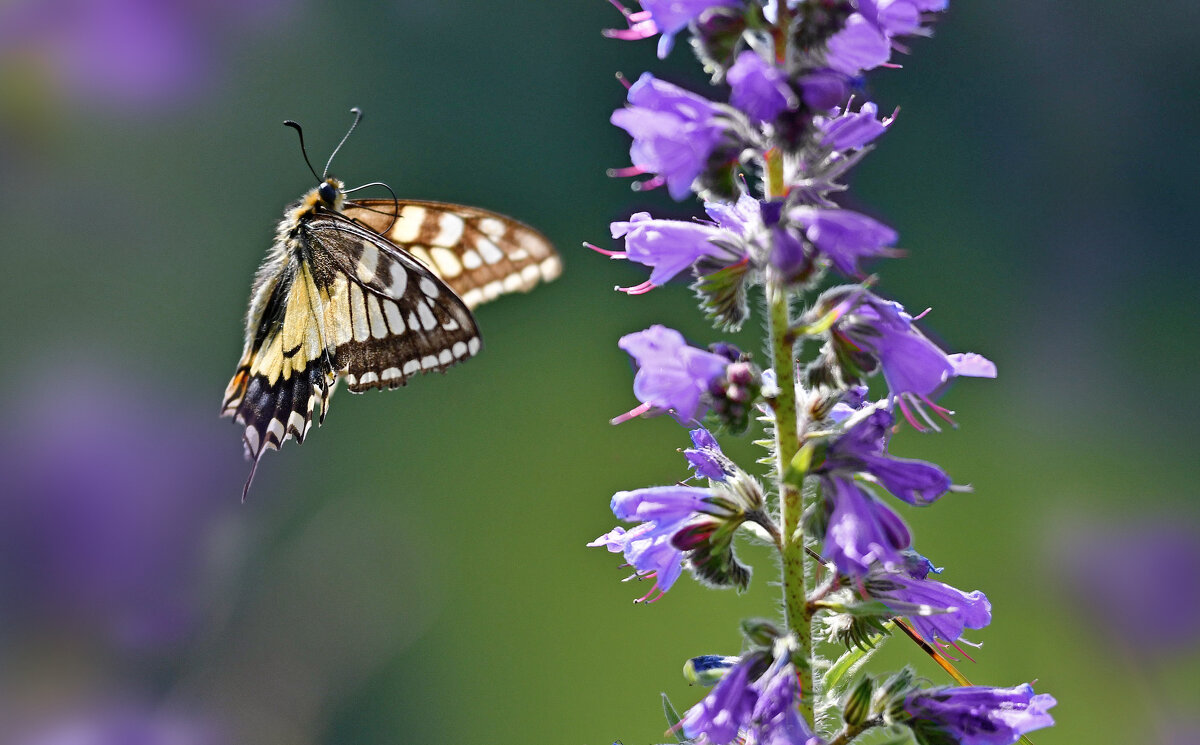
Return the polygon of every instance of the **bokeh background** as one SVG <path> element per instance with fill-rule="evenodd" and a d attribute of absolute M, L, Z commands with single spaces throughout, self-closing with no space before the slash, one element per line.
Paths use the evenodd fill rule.
<path fill-rule="evenodd" d="M 775 612 L 774 569 L 762 548 L 743 547 L 758 573 L 746 596 L 705 591 L 685 580 L 653 606 L 631 604 L 646 588 L 624 583 L 615 556 L 583 545 L 614 524 L 606 504 L 613 491 L 676 480 L 686 434 L 668 418 L 609 426 L 608 418 L 633 406 L 630 368 L 615 339 L 657 321 L 680 327 L 698 344 L 716 340 L 677 285 L 635 299 L 611 292 L 643 275 L 579 247 L 637 208 L 685 218 L 696 210 L 603 175 L 628 161 L 628 140 L 606 120 L 624 98 L 613 72 L 703 83 L 685 45 L 660 64 L 652 44 L 604 40 L 598 30 L 622 24 L 607 2 L 316 2 L 312 0 L 9 0 L 0 4 L 0 317 L 8 377 L 0 397 L 0 736 L 4 745 L 500 743 L 662 743 L 661 690 L 683 708 L 701 696 L 678 673 L 687 656 L 738 650 L 737 619 Z M 900 70 L 878 70 L 870 86 L 884 111 L 901 105 L 899 120 L 854 176 L 855 204 L 897 226 L 911 258 L 879 266 L 883 289 L 913 308 L 934 307 L 925 326 L 955 350 L 985 352 L 1001 369 L 997 382 L 965 381 L 948 395 L 961 427 L 936 436 L 901 435 L 896 450 L 938 462 L 975 492 L 907 513 L 921 550 L 946 569 L 946 581 L 990 595 L 995 618 L 966 672 L 975 682 L 1008 685 L 1030 680 L 1059 698 L 1056 728 L 1034 734 L 1038 745 L 1099 742 L 1200 743 L 1198 626 L 1196 181 L 1200 136 L 1200 18 L 1192 3 L 1172 0 L 1148 9 L 1108 0 L 1077 4 L 958 2 Z M 355 105 L 367 116 L 334 167 L 350 183 L 385 180 L 402 196 L 465 202 L 512 214 L 543 229 L 566 254 L 560 281 L 480 309 L 487 351 L 472 363 L 388 394 L 338 395 L 324 430 L 265 458 L 248 502 L 238 503 L 245 469 L 238 430 L 216 412 L 239 351 L 248 286 L 285 204 L 312 185 L 285 117 L 303 122 L 314 161 L 323 159 L 343 133 Z M 881 652 L 879 669 L 917 656 L 904 638 Z M 750 461 L 752 445 L 727 448 Z"/>

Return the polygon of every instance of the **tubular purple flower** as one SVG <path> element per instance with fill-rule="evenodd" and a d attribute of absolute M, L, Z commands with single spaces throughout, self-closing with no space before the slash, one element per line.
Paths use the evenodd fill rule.
<path fill-rule="evenodd" d="M 889 37 L 921 33 L 922 12 L 945 10 L 948 6 L 947 0 L 859 0 L 858 4 L 859 12 Z"/>
<path fill-rule="evenodd" d="M 894 420 L 893 414 L 883 409 L 877 409 L 855 423 L 833 442 L 827 451 L 824 463 L 817 469 L 817 473 L 869 473 L 887 490 L 904 501 L 914 505 L 929 504 L 947 492 L 953 483 L 944 471 L 935 465 L 924 461 L 898 458 L 889 455 L 886 450 Z"/>
<path fill-rule="evenodd" d="M 791 88 L 783 71 L 765 61 L 755 52 L 747 50 L 740 53 L 726 74 L 726 80 L 731 88 L 730 103 L 756 121 L 772 121 L 785 110 L 797 108 L 799 102 Z"/>
<path fill-rule="evenodd" d="M 789 213 L 790 218 L 803 226 L 807 237 L 821 254 L 827 257 L 839 271 L 849 277 L 862 276 L 858 265 L 859 259 L 880 256 L 896 256 L 896 250 L 887 248 L 897 240 L 897 233 L 889 227 L 869 217 L 849 210 L 808 207 L 797 207 Z"/>
<path fill-rule="evenodd" d="M 757 745 L 814 745 L 820 741 L 800 715 L 797 706 L 800 695 L 795 668 L 791 663 L 781 664 L 786 657 L 775 662 L 767 673 L 754 684 L 761 692 L 752 714 L 752 729 Z"/>
<path fill-rule="evenodd" d="M 877 119 L 878 109 L 876 103 L 868 102 L 863 104 L 857 112 L 844 112 L 839 115 L 822 121 L 819 126 L 823 133 L 822 144 L 837 150 L 850 150 L 862 148 L 880 136 L 894 122 L 894 116 L 883 120 Z"/>
<path fill-rule="evenodd" d="M 829 68 L 850 76 L 857 76 L 863 71 L 872 69 L 886 63 L 890 57 L 890 41 L 880 29 L 861 14 L 856 12 L 847 17 L 845 26 L 828 39 L 826 47 L 826 63 Z"/>
<path fill-rule="evenodd" d="M 613 238 L 624 238 L 626 250 L 622 252 L 602 252 L 614 258 L 624 258 L 653 268 L 647 284 L 622 289 L 631 294 L 639 294 L 666 283 L 678 274 L 688 269 L 702 257 L 710 257 L 732 263 L 742 258 L 712 241 L 722 234 L 721 227 L 710 224 L 652 218 L 649 213 L 639 212 L 631 216 L 630 220 L 613 222 L 610 227 Z"/>
<path fill-rule="evenodd" d="M 630 151 L 632 163 L 639 172 L 658 174 L 652 185 L 665 182 L 669 193 L 677 201 L 688 195 L 694 181 L 704 170 L 710 156 L 726 130 L 716 118 L 716 109 L 713 102 L 645 73 L 629 89 L 627 107 L 614 112 L 610 119 L 613 124 L 626 130 L 634 138 Z"/>
<path fill-rule="evenodd" d="M 986 627 L 991 622 L 991 604 L 980 590 L 967 593 L 941 582 L 912 575 L 903 569 L 897 572 L 873 572 L 867 583 L 871 596 L 883 602 L 898 615 L 907 617 L 913 626 L 924 639 L 932 644 L 939 640 L 952 644 L 959 640 L 966 628 L 979 629 Z"/>
<path fill-rule="evenodd" d="M 642 523 L 627 531 L 621 526 L 585 545 L 589 547 L 605 546 L 611 553 L 623 553 L 628 564 L 634 567 L 635 573 L 627 579 L 654 579 L 654 584 L 649 591 L 635 602 L 653 602 L 667 592 L 683 572 L 683 552 L 671 546 L 671 538 L 686 523 L 685 521 L 661 524 L 653 522 Z"/>
<path fill-rule="evenodd" d="M 751 668 L 760 659 L 751 655 L 735 665 L 704 699 L 685 713 L 680 724 L 685 735 L 690 738 L 706 737 L 705 741 L 714 745 L 724 745 L 737 739 L 740 728 L 748 724 L 754 712 L 758 698 L 758 692 L 751 684 L 749 679 Z"/>
<path fill-rule="evenodd" d="M 695 448 L 683 450 L 684 454 L 697 475 L 716 481 L 724 481 L 729 473 L 733 473 L 734 465 L 723 453 L 713 435 L 706 428 L 697 428 L 689 432 Z"/>
<path fill-rule="evenodd" d="M 1057 702 L 1048 694 L 1034 694 L 1032 686 L 1025 684 L 1011 688 L 997 688 L 978 686 L 926 689 L 912 694 L 905 699 L 904 708 L 913 719 L 907 723 L 918 737 L 919 742 L 943 742 L 948 739 L 963 745 L 1012 745 L 1026 732 L 1055 724 L 1048 712 Z"/>
<path fill-rule="evenodd" d="M 821 480 L 826 499 L 832 501 L 833 509 L 828 521 L 822 555 L 824 559 L 833 561 L 840 573 L 855 576 L 865 576 L 872 564 L 877 561 L 889 569 L 905 565 L 905 557 L 902 552 L 911 545 L 911 536 L 906 526 L 896 513 L 860 488 L 853 479 L 837 475 L 824 475 Z"/>
<path fill-rule="evenodd" d="M 891 397 L 898 400 L 906 418 L 916 427 L 923 429 L 913 417 L 909 405 L 929 404 L 956 376 L 996 377 L 996 368 L 992 362 L 975 353 L 949 355 L 922 334 L 913 324 L 913 319 L 900 304 L 882 299 L 870 293 L 857 292 L 842 301 L 844 307 L 832 330 L 833 337 L 855 349 L 865 351 L 878 360 Z"/>
<path fill-rule="evenodd" d="M 622 7 L 616 0 L 611 0 L 613 4 L 621 10 L 630 25 L 629 29 L 605 30 L 604 35 L 608 37 L 629 40 L 648 38 L 658 33 L 662 34 L 658 45 L 657 54 L 660 59 L 665 58 L 672 49 L 675 35 L 684 29 L 693 20 L 699 17 L 704 11 L 714 7 L 732 7 L 740 4 L 740 0 L 642 0 L 641 4 L 644 10 L 637 12 L 631 12 Z"/>
<path fill-rule="evenodd" d="M 643 405 L 612 421 L 618 423 L 642 414 L 668 412 L 682 424 L 693 421 L 707 413 L 708 405 L 701 400 L 722 376 L 730 363 L 727 358 L 688 345 L 678 331 L 659 325 L 655 325 L 643 331 L 626 335 L 619 340 L 618 346 L 632 356 L 638 367 L 634 382 L 634 394 Z"/>
<path fill-rule="evenodd" d="M 728 511 L 710 506 L 708 499 L 713 495 L 710 489 L 685 486 L 660 486 L 619 492 L 614 495 L 610 505 L 613 513 L 618 519 L 628 522 L 650 521 L 661 522 L 673 522 L 686 521 L 699 512 L 717 515 L 728 515 Z"/>

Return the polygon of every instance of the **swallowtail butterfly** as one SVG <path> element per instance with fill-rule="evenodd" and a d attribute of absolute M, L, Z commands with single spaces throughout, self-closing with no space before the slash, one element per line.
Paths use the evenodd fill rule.
<path fill-rule="evenodd" d="M 478 353 L 482 342 L 472 309 L 507 292 L 526 291 L 559 275 L 562 263 L 552 244 L 538 231 L 503 215 L 456 204 L 395 199 L 349 199 L 343 182 L 328 175 L 329 164 L 362 117 L 354 108 L 355 120 L 330 158 L 323 175 L 317 176 L 308 159 L 299 124 L 284 122 L 299 132 L 302 152 L 318 184 L 286 209 L 272 245 L 254 280 L 246 322 L 244 351 L 225 394 L 222 413 L 242 425 L 246 454 L 254 462 L 243 492 L 244 499 L 262 455 L 293 437 L 302 443 L 314 421 L 322 423 L 339 376 L 344 376 L 351 392 L 402 386 L 414 374 L 441 371 Z"/>

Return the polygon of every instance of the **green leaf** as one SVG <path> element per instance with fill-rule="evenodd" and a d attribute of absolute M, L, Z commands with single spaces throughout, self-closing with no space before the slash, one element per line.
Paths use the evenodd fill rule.
<path fill-rule="evenodd" d="M 686 743 L 687 739 L 679 725 L 681 718 L 665 693 L 661 693 L 664 714 L 668 723 L 668 729 L 679 743 Z"/>

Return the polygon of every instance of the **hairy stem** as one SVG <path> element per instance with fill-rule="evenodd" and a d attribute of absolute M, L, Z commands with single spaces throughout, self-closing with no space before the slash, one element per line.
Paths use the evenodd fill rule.
<path fill-rule="evenodd" d="M 782 526 L 781 549 L 784 602 L 787 624 L 798 640 L 802 658 L 811 661 L 813 652 L 811 618 L 807 604 L 807 561 L 803 535 L 800 527 L 803 504 L 802 489 L 783 479 L 799 448 L 794 351 L 794 337 L 790 330 L 791 325 L 788 291 L 781 283 L 768 282 L 766 290 L 768 307 L 768 329 L 773 366 L 779 390 L 774 404 L 777 468 Z M 766 155 L 767 198 L 783 197 L 781 156 L 777 150 Z M 815 724 L 813 705 L 815 691 L 811 665 L 799 670 L 802 693 L 801 712 L 811 727 Z"/>

